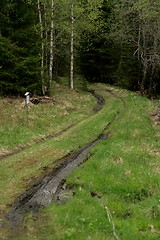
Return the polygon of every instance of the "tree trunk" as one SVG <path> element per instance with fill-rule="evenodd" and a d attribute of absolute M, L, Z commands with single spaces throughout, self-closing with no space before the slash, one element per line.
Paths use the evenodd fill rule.
<path fill-rule="evenodd" d="M 139 22 L 138 36 L 138 42 L 137 43 L 138 47 L 137 45 L 138 49 L 138 62 L 140 59 L 140 53 L 141 49 L 140 51 L 141 47 L 140 45 L 141 37 L 141 27 Z"/>
<path fill-rule="evenodd" d="M 140 91 L 141 95 L 144 95 L 145 93 L 145 85 L 147 74 L 147 64 L 148 66 L 146 58 L 143 63 L 143 69 L 142 70 L 143 74 L 142 79 L 140 85 Z"/>
<path fill-rule="evenodd" d="M 54 18 L 53 20 L 54 14 L 54 2 L 55 1 L 51 0 L 51 24 L 50 28 L 51 26 L 50 35 L 50 55 L 49 70 L 49 94 L 51 97 L 51 91 L 53 76 L 53 45 L 54 37 L 53 39 L 54 24 Z"/>
<path fill-rule="evenodd" d="M 45 45 L 44 57 L 45 61 L 44 59 L 45 71 L 45 80 L 46 78 L 48 83 L 49 77 L 49 63 L 48 54 L 49 56 L 48 51 L 48 45 L 49 41 L 48 36 L 48 31 L 47 16 L 47 10 L 48 10 L 45 2 L 44 5 L 44 27 L 45 27 L 44 31 Z"/>
<path fill-rule="evenodd" d="M 40 4 L 40 0 L 37 1 L 38 8 L 39 22 L 40 26 L 40 30 L 41 44 L 41 76 L 42 90 L 42 94 L 45 95 L 45 91 L 44 80 L 44 48 L 43 35 L 43 31 L 42 16 Z"/>
<path fill-rule="evenodd" d="M 73 1 L 71 1 L 71 38 L 70 53 L 70 88 L 73 89 L 74 89 L 74 81 L 73 77 L 74 71 L 74 14 L 73 10 L 74 6 Z"/>
<path fill-rule="evenodd" d="M 142 49 L 141 56 L 142 68 L 142 72 L 143 74 L 140 86 L 140 91 L 141 95 L 144 95 L 145 93 L 145 85 L 147 77 L 148 67 L 147 51 L 146 35 L 147 29 L 146 31 L 147 22 L 144 20 L 142 24 Z"/>

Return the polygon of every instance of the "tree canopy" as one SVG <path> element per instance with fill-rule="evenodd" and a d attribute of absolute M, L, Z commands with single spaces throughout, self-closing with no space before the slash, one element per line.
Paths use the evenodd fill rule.
<path fill-rule="evenodd" d="M 16 0 L 12 1 L 6 0 L 1 0 L 0 5 L 0 19 L 1 23 L 0 30 L 0 95 L 22 95 L 26 90 L 36 94 L 51 94 L 51 89 L 54 88 L 54 83 L 61 76 L 66 76 L 70 79 L 69 86 L 74 89 L 74 78 L 76 74 L 82 75 L 87 81 L 94 82 L 103 82 L 116 85 L 133 90 L 139 91 L 142 95 L 146 94 L 150 97 L 158 95 L 160 91 L 160 5 L 159 0 L 154 1 L 146 0 L 112 0 L 114 1 L 107 0 L 80 0 Z"/>

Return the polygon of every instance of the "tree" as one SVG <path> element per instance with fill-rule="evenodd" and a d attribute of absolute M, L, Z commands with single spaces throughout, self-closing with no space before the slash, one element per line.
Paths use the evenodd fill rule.
<path fill-rule="evenodd" d="M 74 74 L 74 2 L 75 1 L 71 0 L 71 41 L 70 46 L 71 44 L 70 53 L 70 58 L 71 56 L 70 63 L 70 88 L 73 89 L 74 87 L 73 72 Z"/>
<path fill-rule="evenodd" d="M 71 52 L 70 74 L 70 88 L 74 88 L 73 72 L 74 66 L 74 49 L 76 45 L 79 47 L 81 40 L 85 34 L 85 38 L 88 34 L 86 33 L 92 34 L 100 27 L 101 23 L 96 20 L 100 17 L 99 16 L 100 12 L 99 11 L 102 5 L 103 1 L 99 1 L 95 0 L 91 2 L 87 1 L 75 2 L 77 1 L 71 0 Z M 75 42 L 74 39 L 77 39 L 77 43 L 75 46 Z M 75 12 L 74 9 L 74 4 L 75 6 Z"/>
<path fill-rule="evenodd" d="M 50 28 L 50 55 L 49 70 L 49 93 L 51 96 L 51 90 L 53 74 L 53 59 L 54 51 L 53 53 L 54 39 L 54 2 L 55 1 L 51 0 L 51 13 Z"/>
<path fill-rule="evenodd" d="M 112 26 L 113 33 L 117 40 L 125 44 L 132 46 L 133 50 L 132 54 L 136 57 L 139 63 L 141 70 L 141 75 L 138 82 L 140 92 L 143 96 L 146 92 L 150 97 L 155 93 L 157 85 L 158 79 L 159 81 L 158 73 L 160 69 L 160 31 L 159 27 L 160 21 L 160 4 L 158 0 L 154 1 L 144 0 L 134 1 L 136 0 L 124 0 L 120 2 L 115 0 L 114 15 L 115 20 Z"/>
<path fill-rule="evenodd" d="M 59 39 L 62 44 L 62 47 L 65 43 L 66 55 L 67 57 L 65 61 L 66 63 L 69 67 L 69 76 L 70 74 L 69 85 L 72 90 L 74 87 L 74 77 L 75 67 L 74 69 L 76 59 L 78 59 L 78 57 L 79 53 L 78 53 L 81 37 L 84 33 L 84 31 L 89 31 L 91 32 L 96 27 L 94 19 L 97 17 L 98 13 L 100 4 L 101 6 L 101 1 L 95 0 L 91 2 L 87 1 L 69 0 L 68 1 L 60 0 L 58 6 L 59 4 L 59 11 L 61 14 L 58 19 L 63 19 L 63 27 L 62 24 L 58 30 L 57 27 L 57 23 L 55 29 L 59 31 L 60 34 L 56 34 L 61 36 L 61 39 L 60 39 L 56 37 L 56 45 L 58 40 Z M 64 53 L 64 48 L 63 48 L 62 55 L 57 57 L 61 57 Z M 61 55 L 61 50 L 59 47 L 59 52 Z M 57 13 L 55 10 L 55 15 L 56 17 Z M 70 52 L 70 56 L 68 55 L 68 51 Z"/>
<path fill-rule="evenodd" d="M 38 35 L 35 28 L 35 3 L 33 2 L 21 0 L 15 0 L 14 2 L 8 1 L 2 1 L 1 4 L 0 14 L 2 21 L 0 32 L 0 47 L 2 53 L 0 59 L 1 73 L 0 71 L 1 79 L 0 86 L 1 90 L 1 94 L 23 94 L 26 90 L 31 91 L 40 91 L 39 73 L 39 55 L 38 57 L 39 50 L 39 46 Z"/>
<path fill-rule="evenodd" d="M 90 81 L 99 81 L 104 82 L 113 83 L 118 63 L 120 53 L 119 52 L 119 47 L 117 43 L 116 45 L 110 36 L 109 37 L 110 31 L 110 21 L 112 10 L 112 6 L 109 2 L 103 1 L 96 11 L 90 12 L 91 16 L 92 22 L 89 27 L 84 30 L 84 34 L 81 37 L 80 59 L 80 63 L 81 69 L 85 77 Z"/>
<path fill-rule="evenodd" d="M 42 11 L 41 7 L 40 0 L 37 0 L 38 15 L 39 17 L 40 32 L 41 46 L 41 74 L 42 90 L 42 94 L 45 95 L 45 91 L 44 78 L 44 32 L 42 18 Z"/>

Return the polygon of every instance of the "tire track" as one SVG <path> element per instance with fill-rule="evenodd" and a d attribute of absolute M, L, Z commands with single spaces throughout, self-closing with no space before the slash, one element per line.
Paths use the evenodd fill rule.
<path fill-rule="evenodd" d="M 114 117 L 105 127 L 97 138 L 90 142 L 79 150 L 72 153 L 64 157 L 57 161 L 57 166 L 47 175 L 43 177 L 28 191 L 21 195 L 13 205 L 12 209 L 6 216 L 7 219 L 10 225 L 17 227 L 22 223 L 25 216 L 27 212 L 33 212 L 37 210 L 41 207 L 44 207 L 50 204 L 54 201 L 59 203 L 60 199 L 61 191 L 63 191 L 64 182 L 68 175 L 76 168 L 86 160 L 88 154 L 93 147 L 97 145 L 100 141 L 109 139 L 110 134 L 105 132 L 108 128 L 119 116 L 122 111 L 121 109 Z M 123 110 L 125 106 L 125 101 L 120 97 L 110 90 L 105 90 L 112 94 L 123 102 Z M 102 105 L 104 104 L 104 100 L 100 100 Z M 99 107 L 97 107 L 96 111 L 100 111 Z"/>

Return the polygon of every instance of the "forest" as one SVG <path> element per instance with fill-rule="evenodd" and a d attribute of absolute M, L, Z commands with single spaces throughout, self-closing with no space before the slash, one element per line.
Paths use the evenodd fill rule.
<path fill-rule="evenodd" d="M 160 0 L 61 0 L 1 0 L 0 3 L 0 76 L 0 96 L 22 96 L 27 91 L 37 95 L 52 95 L 54 90 L 54 85 L 56 82 L 60 83 L 62 78 L 68 79 L 68 85 L 71 89 L 75 88 L 76 79 L 81 78 L 85 87 L 87 82 L 96 82 L 107 83 L 134 91 L 138 91 L 149 98 L 156 97 L 160 94 Z"/>
<path fill-rule="evenodd" d="M 160 240 L 160 107 L 160 0 L 0 0 L 0 180 L 0 239 L 11 240 L 68 240 Z"/>

